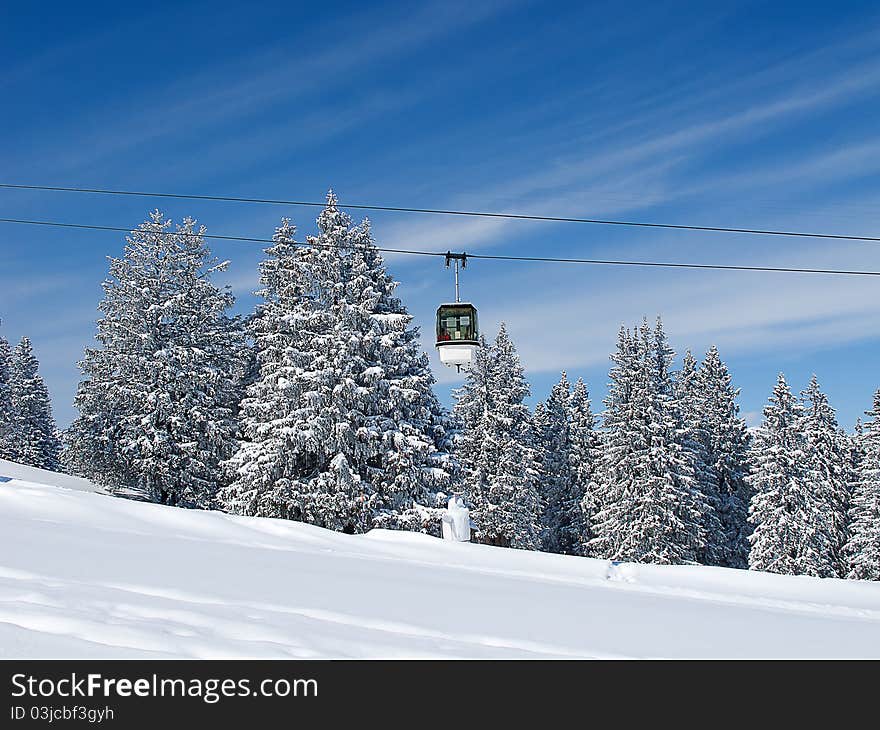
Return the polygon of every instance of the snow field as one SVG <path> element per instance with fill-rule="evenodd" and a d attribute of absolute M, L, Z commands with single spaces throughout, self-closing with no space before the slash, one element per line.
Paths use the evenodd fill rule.
<path fill-rule="evenodd" d="M 88 482 L 46 472 L 18 472 L 3 462 L 0 475 L 16 477 L 0 487 L 0 657 L 247 657 L 310 658 L 347 657 L 518 657 L 880 657 L 880 583 L 784 576 L 708 567 L 636 565 L 444 541 L 416 533 L 377 531 L 354 537 L 295 522 L 179 509 L 90 493 Z M 37 477 L 50 484 L 24 480 Z"/>

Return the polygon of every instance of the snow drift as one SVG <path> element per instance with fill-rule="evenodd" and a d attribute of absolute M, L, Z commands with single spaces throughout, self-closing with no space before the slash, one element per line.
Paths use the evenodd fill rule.
<path fill-rule="evenodd" d="M 106 496 L 87 481 L 0 462 L 0 476 L 13 477 L 0 485 L 0 657 L 520 657 L 880 657 L 880 583 L 792 577 L 703 567 L 644 566 L 456 543 L 412 533 L 379 531 L 352 537 L 297 523 L 178 509 Z"/>

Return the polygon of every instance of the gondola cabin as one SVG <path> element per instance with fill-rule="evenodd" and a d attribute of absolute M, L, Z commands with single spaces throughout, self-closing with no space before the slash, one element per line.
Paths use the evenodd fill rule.
<path fill-rule="evenodd" d="M 462 365 L 469 365 L 473 360 L 475 351 L 479 345 L 479 334 L 476 308 L 472 304 L 463 302 L 441 304 L 437 311 L 436 326 L 436 345 L 441 363 L 450 367 L 456 366 L 459 370 Z"/>

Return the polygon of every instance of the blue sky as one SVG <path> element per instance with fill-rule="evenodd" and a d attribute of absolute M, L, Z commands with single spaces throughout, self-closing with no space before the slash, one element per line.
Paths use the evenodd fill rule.
<path fill-rule="evenodd" d="M 332 186 L 343 201 L 426 207 L 446 207 L 877 235 L 874 219 L 880 192 L 880 14 L 873 3 L 545 3 L 519 2 L 350 3 L 40 3 L 6 8 L 0 32 L 0 181 L 314 200 Z M 756 423 L 779 370 L 800 390 L 815 371 L 847 428 L 867 406 L 880 382 L 880 282 L 869 278 L 601 268 L 472 261 L 463 279 L 463 295 L 477 303 L 488 335 L 505 319 L 520 349 L 535 395 L 543 398 L 561 369 L 586 379 L 596 401 L 605 394 L 609 355 L 619 325 L 662 314 L 675 349 L 702 351 L 715 342 L 731 367 L 749 423 Z M 395 247 L 536 255 L 880 269 L 880 248 L 874 244 L 379 213 L 371 215 L 379 244 Z M 107 256 L 121 253 L 122 235 L 2 225 L 0 231 L 0 332 L 10 340 L 31 336 L 61 424 L 71 421 L 78 360 L 91 338 Z M 157 200 L 1 190 L 0 216 L 134 227 Z M 303 234 L 313 231 L 315 209 L 164 200 L 157 204 L 174 219 L 193 214 L 215 234 L 269 237 L 282 214 L 290 216 Z M 435 259 L 391 257 L 402 296 L 428 336 L 435 305 L 451 295 L 450 275 Z M 242 312 L 252 308 L 259 246 L 215 242 L 216 254 L 233 262 L 228 277 Z M 439 392 L 447 402 L 456 377 L 436 364 Z"/>

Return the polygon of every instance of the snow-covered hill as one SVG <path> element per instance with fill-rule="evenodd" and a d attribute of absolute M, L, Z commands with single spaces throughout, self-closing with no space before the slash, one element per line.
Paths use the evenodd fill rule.
<path fill-rule="evenodd" d="M 15 478 L 0 484 L 0 656 L 15 657 L 730 657 L 880 657 L 880 584 L 791 577 L 700 567 L 641 566 L 444 542 L 424 535 L 378 531 L 362 536 L 347 536 L 296 523 L 176 509 L 104 496 L 85 481 L 0 462 L 0 476 Z"/>
<path fill-rule="evenodd" d="M 85 479 L 53 472 L 0 459 L 0 480 L 12 479 L 25 482 L 43 484 L 81 491 L 103 494 L 105 490 Z"/>

